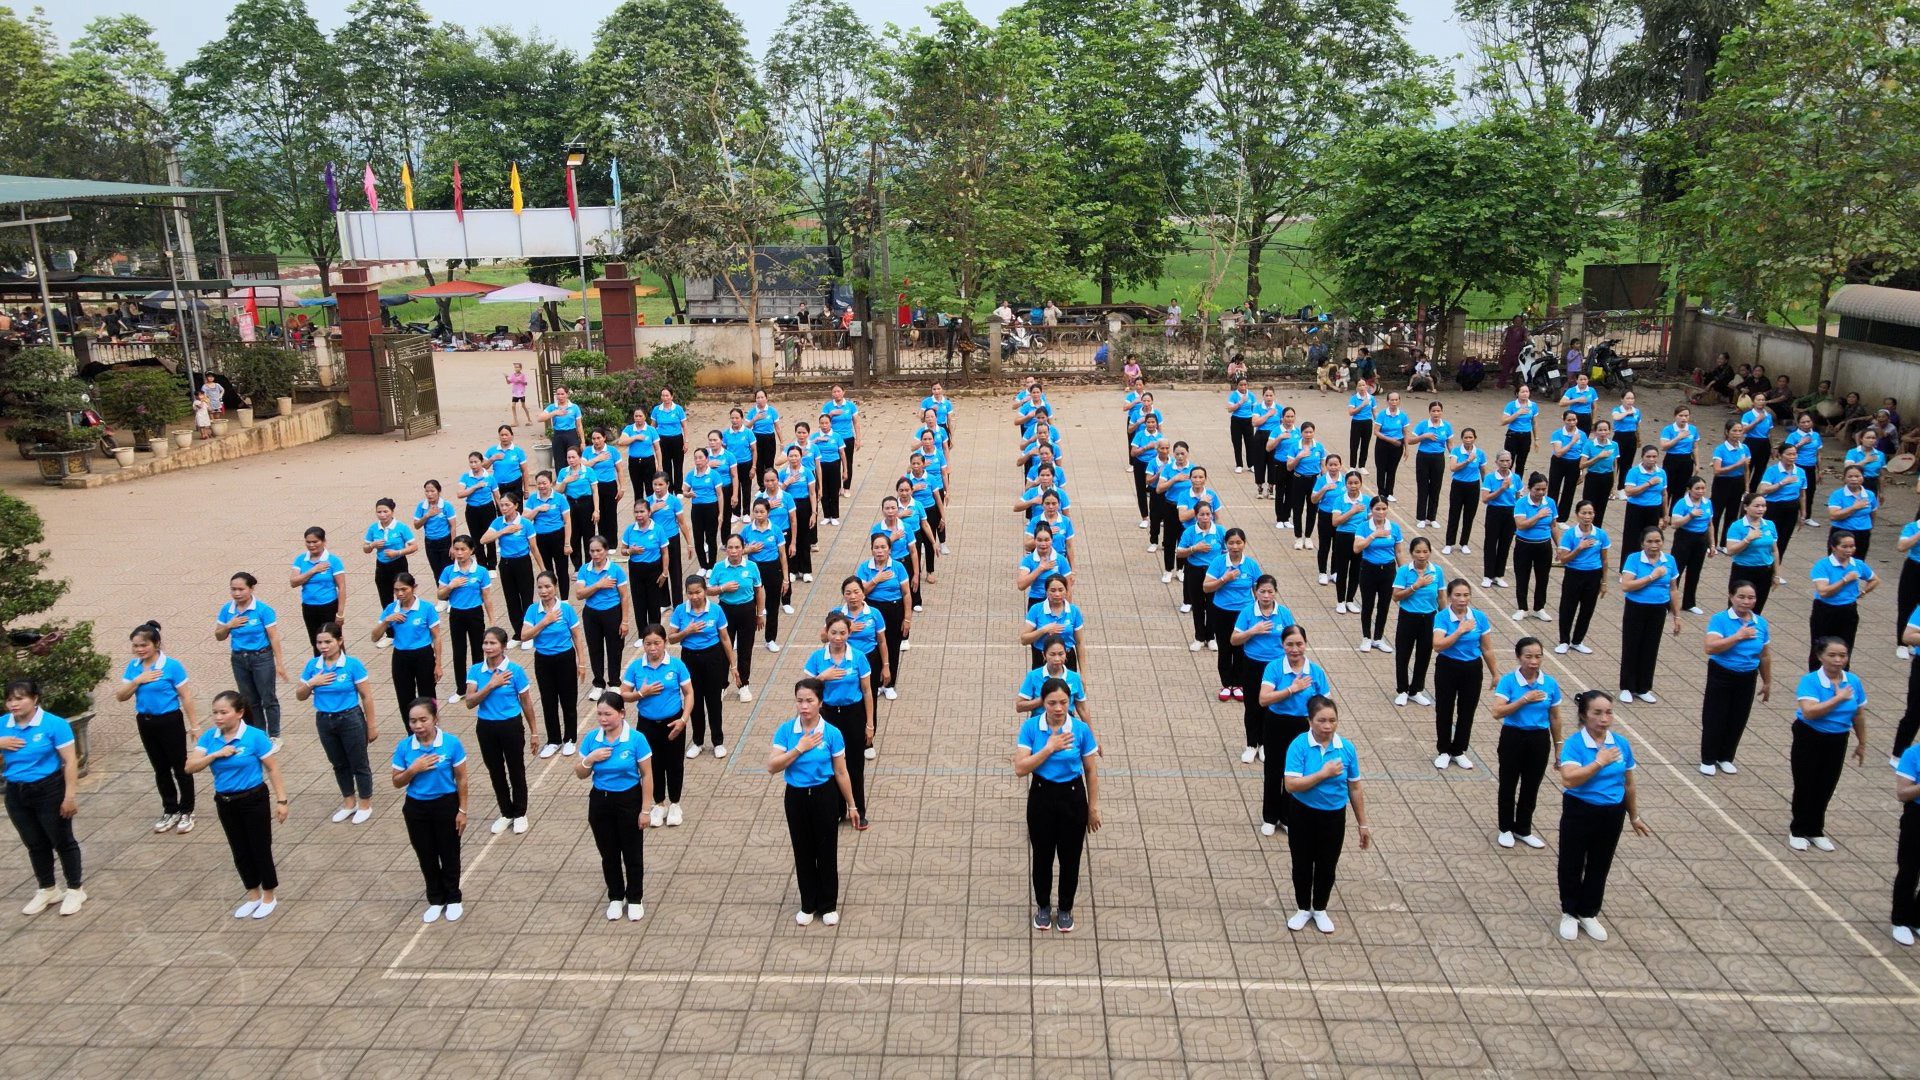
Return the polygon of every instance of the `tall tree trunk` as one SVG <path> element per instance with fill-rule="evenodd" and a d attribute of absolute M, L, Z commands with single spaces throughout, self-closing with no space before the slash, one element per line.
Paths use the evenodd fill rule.
<path fill-rule="evenodd" d="M 674 314 L 684 320 L 685 314 L 685 309 L 671 271 L 660 273 L 667 291 L 670 304 L 670 309 Z"/>
<path fill-rule="evenodd" d="M 1550 270 L 1547 281 L 1546 314 L 1550 317 L 1554 316 L 1559 310 L 1563 277 L 1567 268 L 1565 262 L 1556 262 Z"/>
<path fill-rule="evenodd" d="M 1811 344 L 1811 361 L 1809 386 L 1816 390 L 1824 377 L 1825 341 L 1828 321 L 1827 308 L 1835 278 L 1829 276 L 1822 279 L 1813 340 Z"/>
<path fill-rule="evenodd" d="M 1266 239 L 1257 234 L 1250 235 L 1247 245 L 1247 260 L 1246 291 L 1248 300 L 1258 309 L 1261 292 L 1261 274 L 1260 270 Z"/>
<path fill-rule="evenodd" d="M 1111 268 L 1104 264 L 1100 268 L 1099 282 L 1100 286 L 1100 305 L 1109 306 L 1114 303 L 1114 286 Z"/>
<path fill-rule="evenodd" d="M 319 272 L 323 296 L 331 296 L 331 275 L 332 261 L 323 256 L 314 258 L 315 264 Z"/>
<path fill-rule="evenodd" d="M 428 285 L 431 286 L 437 283 L 430 261 L 426 260 L 420 260 L 418 264 L 422 270 Z"/>

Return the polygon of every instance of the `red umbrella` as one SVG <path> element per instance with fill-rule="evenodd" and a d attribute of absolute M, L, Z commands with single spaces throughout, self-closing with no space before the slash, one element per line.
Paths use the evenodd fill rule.
<path fill-rule="evenodd" d="M 411 291 L 408 294 L 417 298 L 443 298 L 484 295 L 501 289 L 503 286 L 480 281 L 468 280 L 451 280 Z"/>

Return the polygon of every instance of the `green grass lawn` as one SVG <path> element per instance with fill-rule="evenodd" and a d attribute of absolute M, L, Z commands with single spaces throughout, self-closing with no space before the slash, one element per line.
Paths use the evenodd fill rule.
<path fill-rule="evenodd" d="M 478 298 L 463 297 L 452 300 L 452 318 L 455 329 L 460 331 L 489 332 L 497 325 L 505 325 L 516 331 L 524 330 L 534 304 L 481 304 Z M 660 324 L 672 312 L 660 279 L 655 275 L 642 271 L 634 275 L 640 283 L 661 289 L 658 295 L 636 298 L 636 308 L 650 324 Z M 498 265 L 473 269 L 463 269 L 458 274 L 459 280 L 473 280 L 502 285 L 516 284 L 528 280 L 523 267 L 511 265 Z M 402 322 L 431 323 L 437 311 L 435 301 L 429 299 L 413 301 L 391 309 Z M 425 287 L 428 283 L 424 274 L 380 282 L 381 295 L 393 295 Z M 560 311 L 564 319 L 577 318 L 580 308 L 578 300 L 561 302 Z M 557 286 L 576 291 L 580 288 L 578 274 L 560 279 Z M 588 306 L 590 320 L 600 319 L 599 300 L 590 298 Z M 318 286 L 298 291 L 301 296 L 319 296 Z M 436 272 L 436 281 L 446 281 L 444 274 Z M 319 315 L 311 309 L 304 309 L 317 319 Z"/>

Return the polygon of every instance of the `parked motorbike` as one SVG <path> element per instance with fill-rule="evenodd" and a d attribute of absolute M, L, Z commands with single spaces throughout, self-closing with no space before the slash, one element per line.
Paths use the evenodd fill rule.
<path fill-rule="evenodd" d="M 1617 353 L 1614 347 L 1619 343 L 1619 338 L 1609 338 L 1598 342 L 1588 349 L 1586 360 L 1590 381 L 1609 390 L 1624 392 L 1633 388 L 1635 379 L 1635 371 L 1629 362 Z"/>
<path fill-rule="evenodd" d="M 1537 400 L 1557 401 L 1565 378 L 1551 346 L 1544 346 L 1530 338 L 1522 347 L 1515 369 L 1515 377 L 1519 384 L 1528 386 Z"/>

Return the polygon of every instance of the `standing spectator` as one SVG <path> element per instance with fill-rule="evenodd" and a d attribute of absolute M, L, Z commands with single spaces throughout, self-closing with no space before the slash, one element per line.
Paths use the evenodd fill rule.
<path fill-rule="evenodd" d="M 1515 314 L 1503 334 L 1496 385 L 1503 390 L 1513 378 L 1519 357 L 1528 337 L 1525 321 L 1523 315 Z"/>

